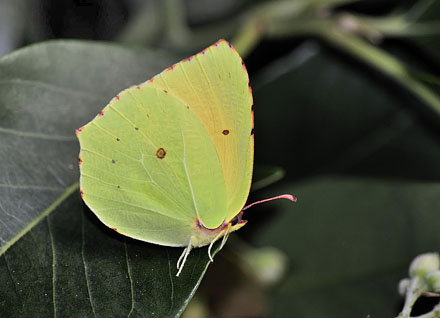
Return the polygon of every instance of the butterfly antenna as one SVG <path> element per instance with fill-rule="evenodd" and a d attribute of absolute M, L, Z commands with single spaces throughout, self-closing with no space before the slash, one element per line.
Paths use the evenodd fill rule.
<path fill-rule="evenodd" d="M 258 204 L 274 200 L 279 199 L 286 199 L 296 203 L 297 199 L 297 198 L 289 194 L 282 194 L 284 195 L 280 195 L 270 198 L 269 198 L 252 203 L 244 207 L 242 210 L 243 211 L 257 204 Z"/>

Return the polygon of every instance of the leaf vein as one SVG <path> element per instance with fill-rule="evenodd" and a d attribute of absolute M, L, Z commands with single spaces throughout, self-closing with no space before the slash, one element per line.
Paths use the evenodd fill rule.
<path fill-rule="evenodd" d="M 71 142 L 76 141 L 76 137 L 74 136 L 70 136 L 52 135 L 43 133 L 31 132 L 20 131 L 15 129 L 7 128 L 0 127 L 0 133 L 15 135 L 21 137 L 25 137 L 41 139 L 59 141 L 66 141 Z"/>
<path fill-rule="evenodd" d="M 124 242 L 126 261 L 128 277 L 130 282 L 131 298 L 131 307 L 130 312 L 129 312 L 127 317 L 130 317 L 133 312 L 134 312 L 135 308 L 134 290 L 133 287 L 133 280 L 130 266 L 129 262 L 128 249 L 126 242 L 126 240 L 124 237 Z"/>
<path fill-rule="evenodd" d="M 84 250 L 85 248 L 85 239 L 84 232 L 85 234 L 84 223 L 84 216 L 82 212 L 81 215 L 81 237 L 82 241 L 81 248 L 81 256 L 83 264 L 86 283 L 88 296 L 89 301 L 94 317 L 96 317 L 96 314 L 95 309 L 93 303 L 92 295 L 89 281 L 88 272 L 88 268 L 86 263 Z"/>
<path fill-rule="evenodd" d="M 50 241 L 52 254 L 52 292 L 53 312 L 55 318 L 57 314 L 56 301 L 56 259 L 54 242 L 53 235 L 50 222 L 49 217 L 46 217 L 46 219 Z"/>

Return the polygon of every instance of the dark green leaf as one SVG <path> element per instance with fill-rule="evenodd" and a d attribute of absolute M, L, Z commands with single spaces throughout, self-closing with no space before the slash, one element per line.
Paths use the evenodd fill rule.
<path fill-rule="evenodd" d="M 34 45 L 0 59 L 0 89 L 1 177 L 0 197 L 1 207 L 0 233 L 4 250 L 10 247 L 2 256 L 0 268 L 2 286 L 0 290 L 0 312 L 2 316 L 43 317 L 54 315 L 65 316 L 122 316 L 132 312 L 132 316 L 176 316 L 182 311 L 195 291 L 208 264 L 206 248 L 195 250 L 191 255 L 180 278 L 176 278 L 176 261 L 182 249 L 164 248 L 127 239 L 108 230 L 97 221 L 89 210 L 85 211 L 77 192 L 77 163 L 78 145 L 73 131 L 87 122 L 119 91 L 131 85 L 144 81 L 178 59 L 158 52 L 140 51 L 111 45 L 72 41 L 58 41 Z"/>
<path fill-rule="evenodd" d="M 176 265 L 182 249 L 162 247 L 125 238 L 102 225 L 82 203 L 78 193 L 78 171 L 77 167 L 78 143 L 74 135 L 74 130 L 89 121 L 120 90 L 145 80 L 175 62 L 178 58 L 158 52 L 123 48 L 118 46 L 74 41 L 55 41 L 31 46 L 0 59 L 0 130 L 1 138 L 0 230 L 3 252 L 0 263 L 0 279 L 3 283 L 0 289 L 0 316 L 37 317 L 56 316 L 95 316 L 99 317 L 120 316 L 140 317 L 153 316 L 161 317 L 178 316 L 194 294 L 209 263 L 207 248 L 195 249 L 191 254 L 180 277 L 176 278 Z M 256 180 L 267 184 L 279 179 L 280 169 L 264 167 L 256 170 Z"/>
<path fill-rule="evenodd" d="M 1 204 L 0 243 L 2 253 L 11 244 L 29 229 L 43 213 L 49 213 L 53 209 L 51 205 L 64 193 L 71 193 L 75 188 L 74 183 L 78 180 L 77 157 L 79 150 L 78 143 L 74 134 L 75 129 L 85 124 L 115 95 L 122 89 L 145 80 L 176 60 L 176 58 L 153 52 L 122 48 L 113 45 L 71 41 L 55 41 L 31 46 L 6 56 L 0 59 L 0 133 L 1 137 L 0 150 L 0 200 Z"/>
<path fill-rule="evenodd" d="M 280 180 L 284 177 L 285 173 L 282 168 L 266 165 L 256 165 L 254 170 L 252 182 L 252 191 L 258 190 L 268 186 Z"/>
<path fill-rule="evenodd" d="M 440 166 L 435 163 L 440 161 L 440 150 L 438 142 L 438 131 L 431 129 L 417 115 L 418 104 L 398 89 L 390 85 L 385 78 L 361 68 L 356 68 L 330 53 L 311 47 L 303 47 L 284 61 L 269 67 L 258 79 L 258 84 L 255 93 L 255 121 L 256 161 L 274 164 L 285 167 L 288 177 L 301 177 L 324 172 L 332 172 L 356 174 L 366 174 L 386 177 L 439 180 L 440 175 Z"/>
<path fill-rule="evenodd" d="M 286 312 L 295 317 L 394 317 L 399 312 L 400 300 L 396 290 L 399 279 L 404 278 L 410 261 L 419 253 L 439 249 L 440 239 L 438 205 L 440 171 L 438 163 L 440 159 L 438 131 L 419 119 L 414 110 L 417 104 L 391 85 L 382 77 L 319 48 L 314 46 L 302 48 L 281 62 L 271 66 L 259 77 L 259 86 L 255 94 L 256 160 L 281 165 L 287 172 L 286 185 L 259 195 L 265 197 L 282 193 L 291 193 L 299 197 L 295 206 L 285 202 L 278 203 L 281 211 L 253 211 L 252 215 L 264 215 L 264 220 L 250 222 L 243 234 L 250 234 L 250 241 L 257 246 L 274 246 L 285 252 L 290 261 L 290 271 L 280 286 L 271 291 L 271 317 L 284 317 Z M 332 178 L 309 178 L 328 173 L 341 174 Z M 293 183 L 300 177 L 305 178 L 301 184 Z M 346 180 L 339 175 L 357 176 Z M 369 179 L 358 178 L 367 174 Z"/>
<path fill-rule="evenodd" d="M 279 286 L 271 294 L 271 317 L 283 317 L 286 312 L 295 317 L 368 317 L 394 317 L 398 314 L 400 298 L 397 293 L 398 280 L 407 276 L 407 270 L 410 260 L 419 253 L 438 250 L 440 242 L 440 216 L 438 212 L 438 198 L 440 191 L 440 185 L 422 182 L 395 182 L 367 179 L 348 179 L 327 177 L 315 179 L 299 184 L 289 184 L 270 191 L 266 196 L 282 192 L 291 192 L 298 196 L 298 202 L 293 206 L 287 202 L 278 203 L 279 210 L 265 213 L 273 216 L 277 211 L 278 217 L 267 218 L 267 222 L 253 236 L 253 243 L 258 246 L 274 246 L 285 252 L 290 264 L 288 273 Z"/>
<path fill-rule="evenodd" d="M 209 262 L 206 248 L 193 250 L 180 276 L 176 277 L 176 261 L 183 249 L 177 248 L 168 248 L 136 241 L 122 236 L 107 228 L 86 208 L 78 194 L 74 194 L 67 199 L 52 213 L 25 235 L 2 256 L 0 262 L 0 280 L 2 284 L 0 291 L 0 312 L 2 317 L 45 317 L 54 316 L 63 317 L 153 317 L 166 317 L 177 316 L 181 313 L 196 290 Z"/>
<path fill-rule="evenodd" d="M 16 48 L 20 45 L 23 39 L 24 28 L 26 19 L 25 18 L 26 12 L 25 8 L 25 4 L 23 0 L 12 1 L 4 0 L 0 0 L 0 56 L 10 52 Z"/>

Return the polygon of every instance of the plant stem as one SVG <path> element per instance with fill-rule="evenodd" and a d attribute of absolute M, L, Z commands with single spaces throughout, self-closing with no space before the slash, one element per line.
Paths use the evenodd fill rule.
<path fill-rule="evenodd" d="M 421 293 L 420 286 L 421 284 L 420 279 L 417 275 L 411 279 L 411 281 L 406 294 L 404 306 L 401 312 L 397 317 L 398 318 L 410 318 L 411 312 L 414 305 L 417 300 L 420 297 Z"/>
<path fill-rule="evenodd" d="M 322 29 L 319 33 L 324 40 L 346 51 L 392 78 L 415 95 L 419 99 L 428 106 L 436 115 L 440 117 L 440 100 L 438 96 L 426 86 L 413 78 L 408 70 L 403 63 L 389 54 L 382 50 L 369 44 L 364 40 L 354 35 L 348 34 L 332 29 Z"/>
<path fill-rule="evenodd" d="M 236 37 L 239 48 L 239 52 L 245 56 L 255 47 L 263 35 L 271 38 L 293 36 L 316 36 L 333 46 L 345 52 L 347 52 L 356 58 L 378 70 L 393 79 L 410 92 L 422 102 L 429 107 L 432 112 L 440 118 L 440 99 L 430 88 L 411 76 L 411 72 L 404 64 L 387 52 L 371 44 L 355 33 L 345 32 L 340 24 L 340 20 L 334 17 L 316 19 L 293 19 L 280 22 L 273 17 L 267 20 L 260 17 L 260 25 L 256 24 L 252 19 L 240 29 Z M 252 39 L 247 41 L 241 40 L 247 38 Z"/>

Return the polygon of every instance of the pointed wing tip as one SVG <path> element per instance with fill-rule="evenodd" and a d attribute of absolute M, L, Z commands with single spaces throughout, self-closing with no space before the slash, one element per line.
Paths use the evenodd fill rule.
<path fill-rule="evenodd" d="M 236 51 L 234 47 L 233 47 L 231 43 L 226 40 L 221 38 L 222 39 L 220 39 L 212 45 L 210 46 L 213 47 L 217 47 L 222 44 L 227 46 L 231 49 L 235 51 Z"/>

